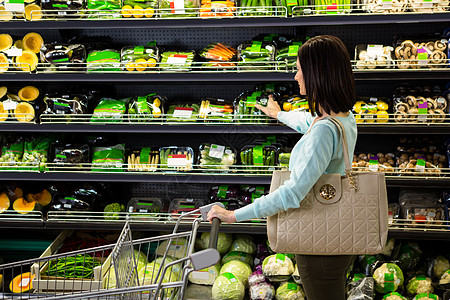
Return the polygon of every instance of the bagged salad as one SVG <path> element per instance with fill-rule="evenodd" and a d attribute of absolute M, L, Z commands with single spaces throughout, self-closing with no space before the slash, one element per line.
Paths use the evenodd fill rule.
<path fill-rule="evenodd" d="M 200 168 L 215 169 L 222 169 L 227 170 L 236 163 L 236 151 L 232 148 L 221 145 L 204 143 L 199 147 L 199 152 L 198 163 Z"/>
<path fill-rule="evenodd" d="M 90 12 L 89 12 L 92 16 L 92 18 L 108 18 L 110 19 L 115 18 L 119 18 L 120 14 L 115 12 L 116 10 L 120 10 L 121 8 L 121 0 L 87 0 L 87 7 Z"/>
<path fill-rule="evenodd" d="M 156 71 L 159 60 L 159 49 L 155 46 L 128 46 L 121 49 L 121 61 L 123 70 L 132 71 Z"/>
<path fill-rule="evenodd" d="M 87 62 L 87 69 L 88 73 L 91 72 L 112 72 L 121 71 L 120 55 L 119 51 L 112 49 L 108 49 L 106 50 L 94 50 L 90 52 L 86 60 Z"/>
<path fill-rule="evenodd" d="M 102 98 L 97 106 L 94 110 L 93 114 L 91 118 L 91 122 L 122 122 L 124 113 L 126 112 L 126 105 L 129 100 L 129 98 L 118 100 L 113 99 L 109 98 Z"/>
<path fill-rule="evenodd" d="M 96 147 L 93 149 L 92 166 L 92 171 L 103 172 L 119 172 L 124 171 L 122 167 L 124 163 L 125 157 L 125 151 L 124 144 L 118 144 L 113 146 L 107 147 Z"/>

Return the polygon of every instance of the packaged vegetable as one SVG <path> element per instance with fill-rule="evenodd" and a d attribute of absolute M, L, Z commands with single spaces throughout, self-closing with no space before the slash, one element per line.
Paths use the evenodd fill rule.
<path fill-rule="evenodd" d="M 90 211 L 92 208 L 92 204 L 86 201 L 81 199 L 77 199 L 77 197 L 73 196 L 68 196 L 66 197 L 62 197 L 58 198 L 55 202 L 50 208 L 50 210 L 55 211 Z"/>
<path fill-rule="evenodd" d="M 450 284 L 450 270 L 447 270 L 441 277 L 439 281 L 440 286 L 441 285 L 445 285 Z"/>
<path fill-rule="evenodd" d="M 143 221 L 146 220 L 156 220 L 163 207 L 162 201 L 160 198 L 152 197 L 136 197 L 130 199 L 127 205 L 126 212 L 133 214 L 130 216 L 134 219 L 138 219 Z"/>
<path fill-rule="evenodd" d="M 256 246 L 253 240 L 249 235 L 240 234 L 235 237 L 235 238 L 231 246 L 230 251 L 239 251 L 251 254 L 252 255 L 254 254 L 256 250 Z"/>
<path fill-rule="evenodd" d="M 119 18 L 121 14 L 119 14 L 114 11 L 120 10 L 121 6 L 121 0 L 87 0 L 87 7 L 90 12 L 89 12 L 92 16 L 94 18 Z M 111 10 L 111 13 L 107 12 Z"/>
<path fill-rule="evenodd" d="M 175 198 L 170 202 L 169 206 L 169 210 L 170 216 L 173 220 L 177 220 L 184 213 L 190 212 L 197 209 L 198 208 L 207 204 L 204 200 L 200 199 L 180 198 Z M 201 215 L 199 214 L 201 213 L 195 213 L 188 217 L 185 217 L 181 220 L 187 221 L 191 221 L 195 218 Z M 208 244 L 204 244 L 205 248 Z"/>
<path fill-rule="evenodd" d="M 188 277 L 190 283 L 192 283 L 202 285 L 213 285 L 215 281 L 219 275 L 220 269 L 221 268 L 220 264 L 216 264 L 216 265 L 200 270 L 191 272 Z"/>
<path fill-rule="evenodd" d="M 80 44 L 66 44 L 55 43 L 51 44 L 46 44 L 41 47 L 40 52 L 40 56 L 41 62 L 45 63 L 49 63 L 51 66 L 51 70 L 69 71 L 71 70 L 75 71 L 80 72 L 85 70 L 86 56 L 86 49 L 84 45 Z"/>
<path fill-rule="evenodd" d="M 438 256 L 434 258 L 430 258 L 428 261 L 428 269 L 427 274 L 430 278 L 435 279 L 441 278 L 441 277 L 446 271 L 450 269 L 450 263 L 449 261 L 446 257 L 439 255 Z"/>
<path fill-rule="evenodd" d="M 48 94 L 44 96 L 43 100 L 45 104 L 45 108 L 42 114 L 87 114 L 87 109 L 88 101 L 89 97 L 85 95 L 77 94 Z M 66 121 L 70 121 L 69 117 Z"/>
<path fill-rule="evenodd" d="M 355 46 L 355 51 L 356 69 L 364 69 L 387 68 L 393 68 L 395 63 L 394 64 L 393 54 L 394 48 L 390 46 L 377 45 L 371 44 L 359 44 Z"/>
<path fill-rule="evenodd" d="M 397 265 L 393 263 L 384 263 L 374 271 L 373 277 L 375 280 L 375 288 L 377 292 L 383 293 L 387 293 L 396 291 L 398 287 L 402 285 L 404 280 L 403 273 L 401 269 Z"/>
<path fill-rule="evenodd" d="M 267 16 L 274 15 L 276 11 L 273 6 L 273 1 L 271 0 L 263 1 L 265 0 L 242 0 L 241 3 L 239 11 L 239 15 L 242 16 Z"/>
<path fill-rule="evenodd" d="M 363 273 L 361 278 L 356 276 L 356 274 L 352 281 L 349 282 L 347 286 L 347 300 L 373 300 L 375 292 L 374 287 L 375 283 L 373 277 L 363 277 Z"/>
<path fill-rule="evenodd" d="M 398 262 L 398 265 L 401 269 L 405 271 L 414 269 L 417 265 L 420 260 L 420 257 L 422 253 L 417 243 L 409 242 L 402 242 L 399 253 L 397 258 Z"/>
<path fill-rule="evenodd" d="M 189 71 L 191 67 L 194 60 L 195 55 L 195 51 L 185 51 L 181 52 L 171 51 L 166 51 L 161 54 L 161 61 L 160 66 L 161 70 L 166 71 Z M 189 0 L 184 0 L 187 1 Z"/>
<path fill-rule="evenodd" d="M 440 299 L 438 295 L 433 294 L 429 293 L 422 293 L 417 295 L 412 299 L 415 300 L 438 300 Z"/>
<path fill-rule="evenodd" d="M 235 3 L 234 1 L 228 1 L 230 0 L 222 1 L 206 0 L 202 0 L 201 2 L 200 15 L 201 18 L 216 17 L 233 17 L 236 10 Z"/>
<path fill-rule="evenodd" d="M 238 198 L 240 199 L 246 203 L 251 203 L 256 199 L 268 194 L 269 191 L 267 187 L 263 186 L 241 186 L 241 192 L 240 190 L 241 196 Z M 260 252 L 259 250 L 258 253 Z"/>
<path fill-rule="evenodd" d="M 397 1 L 387 1 L 383 2 L 382 0 L 364 0 L 363 3 L 363 9 L 368 12 L 371 13 L 399 13 L 404 12 L 407 10 L 408 6 L 408 1 L 401 0 Z"/>
<path fill-rule="evenodd" d="M 297 56 L 300 46 L 301 48 L 302 42 L 294 42 L 293 44 L 283 48 L 277 50 L 277 51 L 275 58 L 276 62 L 277 60 L 277 65 L 278 69 L 283 69 L 290 70 L 292 71 L 296 69 Z"/>
<path fill-rule="evenodd" d="M 212 298 L 212 291 L 211 286 L 204 285 L 200 285 L 191 283 L 191 284 L 187 285 L 185 293 L 185 299 L 198 299 L 211 300 Z"/>
<path fill-rule="evenodd" d="M 232 47 L 226 44 L 222 43 L 212 43 L 205 47 L 199 54 L 199 56 L 207 60 L 213 61 L 216 62 L 222 62 L 233 61 L 237 54 L 237 50 Z"/>
<path fill-rule="evenodd" d="M 154 118 L 160 118 L 161 114 L 164 114 L 164 105 L 167 100 L 166 96 L 161 96 L 154 93 L 141 97 L 132 98 L 132 99 L 128 104 L 128 113 L 130 122 L 146 122 L 154 120 Z"/>
<path fill-rule="evenodd" d="M 73 1 L 65 0 L 41 0 L 40 3 L 41 9 L 46 11 L 45 16 L 46 19 L 57 18 L 63 18 L 67 16 L 67 15 L 82 14 L 82 10 L 86 9 L 86 0 L 77 0 Z M 35 14 L 32 14 L 33 19 Z"/>
<path fill-rule="evenodd" d="M 229 251 L 222 259 L 222 264 L 225 264 L 230 261 L 235 260 L 239 260 L 245 263 L 251 267 L 253 266 L 253 257 L 249 253 L 238 251 Z"/>
<path fill-rule="evenodd" d="M 157 170 L 160 162 L 160 157 L 159 159 L 160 153 L 158 148 L 145 147 L 137 151 L 133 151 L 127 156 L 128 171 L 148 171 L 152 172 Z"/>
<path fill-rule="evenodd" d="M 287 11 L 287 15 L 290 16 L 295 15 L 293 16 L 303 15 L 305 7 L 311 5 L 311 2 L 307 0 L 276 0 L 275 2 L 278 7 L 285 7 Z M 284 14 L 284 10 L 279 13 Z"/>
<path fill-rule="evenodd" d="M 168 147 L 163 147 L 159 149 L 160 155 L 160 162 L 161 168 L 165 169 L 165 171 L 188 171 L 192 170 L 194 162 L 194 151 L 189 147 L 183 147 L 172 146 Z"/>
<path fill-rule="evenodd" d="M 120 56 L 120 52 L 116 50 L 112 49 L 108 49 L 106 50 L 94 50 L 89 53 L 87 59 L 86 58 L 87 64 L 87 69 L 88 73 L 91 72 L 114 72 L 121 71 Z"/>
<path fill-rule="evenodd" d="M 171 104 L 168 109 L 167 112 L 167 121 L 170 122 L 195 122 L 197 119 L 199 113 L 200 107 L 200 105 L 196 103 L 189 104 L 187 103 L 179 103 L 175 104 Z"/>
<path fill-rule="evenodd" d="M 351 0 L 343 0 L 335 2 L 334 0 L 320 0 L 319 2 L 315 2 L 315 7 L 316 13 L 321 14 L 347 14 L 351 12 L 352 10 L 351 6 L 352 2 Z"/>
<path fill-rule="evenodd" d="M 248 286 L 248 278 L 252 273 L 250 266 L 240 260 L 232 260 L 222 265 L 222 266 L 220 270 L 220 274 L 228 273 L 232 273 L 238 280 L 244 284 L 244 286 Z"/>
<path fill-rule="evenodd" d="M 389 203 L 388 206 L 388 223 L 391 224 L 395 224 L 400 217 L 400 207 L 398 203 Z"/>
<path fill-rule="evenodd" d="M 388 257 L 391 257 L 395 244 L 395 239 L 393 238 L 389 238 L 386 243 L 386 244 L 381 253 L 382 254 Z"/>
<path fill-rule="evenodd" d="M 233 120 L 234 111 L 232 102 L 223 99 L 209 98 L 202 99 L 199 112 L 198 117 L 205 120 L 205 121 L 210 120 L 218 120 L 228 122 L 232 122 Z"/>
<path fill-rule="evenodd" d="M 232 185 L 222 185 L 218 186 L 213 186 L 209 192 L 209 198 L 211 203 L 215 202 L 219 202 L 225 200 L 225 199 L 236 198 L 238 197 L 239 191 L 237 187 Z"/>
<path fill-rule="evenodd" d="M 122 122 L 124 113 L 126 112 L 126 104 L 131 99 L 125 99 L 117 100 L 109 98 L 102 98 L 97 106 L 94 110 L 91 118 L 91 122 Z"/>
<path fill-rule="evenodd" d="M 92 167 L 92 171 L 103 172 L 119 172 L 123 171 L 124 157 L 125 149 L 123 144 L 118 144 L 113 146 L 107 147 L 95 147 L 93 150 Z"/>
<path fill-rule="evenodd" d="M 131 17 L 138 18 L 150 18 L 158 16 L 155 12 L 158 8 L 158 0 L 123 0 L 123 5 L 121 9 L 121 13 L 122 17 L 127 18 Z"/>
<path fill-rule="evenodd" d="M 272 70 L 274 65 L 269 62 L 273 62 L 275 58 L 275 53 L 276 47 L 271 43 L 267 42 L 255 41 L 244 43 L 238 46 L 238 59 L 239 63 L 238 65 L 240 70 Z"/>
<path fill-rule="evenodd" d="M 3 166 L 12 166 L 16 165 L 22 161 L 22 159 L 24 151 L 24 142 L 22 138 L 17 138 L 17 139 L 9 141 L 2 147 L 2 152 L 0 159 L 2 167 Z M 12 168 L 8 168 L 6 169 L 10 169 Z"/>
<path fill-rule="evenodd" d="M 261 283 L 265 283 L 266 281 L 265 277 L 262 272 L 262 270 L 257 270 L 251 274 L 248 279 L 249 286 L 251 287 L 254 285 L 260 284 Z"/>
<path fill-rule="evenodd" d="M 358 97 L 357 101 L 354 106 L 353 109 L 357 123 L 385 123 L 389 121 L 390 102 L 386 98 L 376 97 Z"/>
<path fill-rule="evenodd" d="M 283 111 L 294 111 L 298 110 L 303 111 L 308 111 L 309 108 L 307 100 L 302 96 L 300 95 L 288 95 L 282 97 L 278 100 L 279 104 Z"/>
<path fill-rule="evenodd" d="M 273 299 L 275 295 L 275 291 L 274 287 L 270 284 L 266 282 L 263 282 L 250 286 L 249 293 L 250 291 L 250 300 L 269 300 Z"/>
<path fill-rule="evenodd" d="M 212 290 L 212 300 L 243 300 L 245 295 L 245 287 L 243 283 L 235 276 L 231 273 L 223 273 L 216 279 L 213 285 Z"/>
<path fill-rule="evenodd" d="M 294 282 L 290 280 L 283 283 L 277 288 L 276 293 L 275 299 L 278 300 L 305 300 L 305 295 L 302 288 Z"/>
<path fill-rule="evenodd" d="M 198 16 L 199 11 L 195 8 L 200 8 L 200 4 L 198 0 L 184 0 L 183 2 L 179 1 L 169 0 L 161 0 L 159 5 L 160 9 L 160 16 L 163 18 L 185 18 L 194 17 Z"/>
<path fill-rule="evenodd" d="M 53 161 L 57 166 L 78 167 L 82 167 L 84 163 L 88 163 L 90 159 L 90 150 L 89 145 L 85 144 L 67 144 L 65 145 L 56 145 L 54 149 L 55 153 L 55 157 Z"/>
<path fill-rule="evenodd" d="M 47 168 L 46 165 L 48 161 L 49 157 L 50 146 L 54 143 L 54 139 L 49 137 L 40 137 L 34 140 L 28 145 L 31 147 L 27 147 L 27 143 L 25 143 L 24 152 L 22 159 L 22 163 L 27 163 L 32 166 L 39 164 L 39 169 L 44 172 Z"/>
<path fill-rule="evenodd" d="M 219 233 L 217 243 L 217 249 L 221 254 L 226 253 L 230 248 L 231 244 L 233 240 L 232 235 L 227 233 Z M 209 232 L 205 232 L 201 234 L 201 239 L 206 248 L 208 248 L 209 241 L 210 239 L 210 234 Z M 226 263 L 227 261 L 222 260 L 222 264 Z"/>
<path fill-rule="evenodd" d="M 412 225 L 425 224 L 435 224 L 439 221 L 444 221 L 444 208 L 442 204 L 435 203 L 423 204 L 406 204 L 401 207 L 402 215 L 403 219 L 409 220 Z"/>
<path fill-rule="evenodd" d="M 200 145 L 199 152 L 198 163 L 200 168 L 213 169 L 220 169 L 227 170 L 236 163 L 236 151 L 232 148 L 220 145 L 204 143 Z"/>
<path fill-rule="evenodd" d="M 407 292 L 412 295 L 423 293 L 433 293 L 434 291 L 431 278 L 428 278 L 424 276 L 415 276 L 409 280 L 407 285 L 406 288 Z"/>
<path fill-rule="evenodd" d="M 154 46 L 128 46 L 121 49 L 121 61 L 123 70 L 132 71 L 157 71 L 157 65 L 159 61 L 159 51 L 158 47 Z"/>
<path fill-rule="evenodd" d="M 293 274 L 294 270 L 294 264 L 290 258 L 283 254 L 275 254 L 269 256 L 264 259 L 262 266 L 263 270 L 263 274 L 266 276 L 289 276 L 289 277 Z"/>
<path fill-rule="evenodd" d="M 438 68 L 447 61 L 447 47 L 448 41 L 444 39 L 422 40 L 419 41 L 406 39 L 408 40 L 398 40 L 395 44 L 396 46 L 394 51 L 395 57 L 399 61 L 397 64 L 398 68 L 403 69 L 414 68 L 412 69 L 425 68 Z"/>
<path fill-rule="evenodd" d="M 403 296 L 396 292 L 390 292 L 392 293 L 386 294 L 383 298 L 383 300 L 407 300 L 407 298 L 403 297 Z"/>
<path fill-rule="evenodd" d="M 115 203 L 111 203 L 107 205 L 106 205 L 104 209 L 104 216 L 105 220 L 117 220 L 120 218 L 119 213 L 124 212 L 125 212 L 125 207 L 123 204 Z"/>
<path fill-rule="evenodd" d="M 250 145 L 242 148 L 240 154 L 241 161 L 242 165 L 251 166 L 256 166 L 261 167 L 254 171 L 257 173 L 263 173 L 267 172 L 266 169 L 270 170 L 270 166 L 277 166 L 277 148 L 273 146 Z"/>
<path fill-rule="evenodd" d="M 258 104 L 262 106 L 267 106 L 268 100 L 269 95 L 260 91 L 254 92 L 246 92 L 237 97 L 234 104 L 235 108 L 235 117 L 237 122 L 250 123 L 248 122 L 257 123 L 268 123 L 269 119 L 263 112 L 255 107 L 255 104 Z"/>

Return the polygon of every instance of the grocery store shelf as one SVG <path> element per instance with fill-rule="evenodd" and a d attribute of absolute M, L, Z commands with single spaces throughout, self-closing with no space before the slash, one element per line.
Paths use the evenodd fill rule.
<path fill-rule="evenodd" d="M 450 134 L 450 123 L 426 123 L 422 124 L 400 123 L 391 122 L 385 123 L 358 124 L 358 134 L 413 134 Z"/>
<path fill-rule="evenodd" d="M 6 73 L 0 74 L 0 81 L 9 82 L 25 81 L 30 82 L 39 82 L 43 81 L 52 82 L 104 82 L 118 84 L 164 82 L 170 83 L 185 82 L 207 83 L 248 82 L 255 82 L 294 81 L 293 72 L 282 72 L 276 71 L 256 72 L 222 72 L 221 71 L 201 73 L 202 72 L 153 73 L 135 73 L 131 72 L 91 74 L 81 73 L 28 73 L 24 72 L 20 73 Z M 397 69 L 371 70 L 354 70 L 355 80 L 359 81 L 374 80 L 393 80 L 397 81 L 408 80 L 422 80 L 425 78 L 428 80 L 450 80 L 450 68 L 446 69 L 411 69 L 401 70 Z"/>
<path fill-rule="evenodd" d="M 336 15 L 307 15 L 290 18 L 278 17 L 246 18 L 242 17 L 238 18 L 209 18 L 202 19 L 198 18 L 188 19 L 136 19 L 126 18 L 122 19 L 84 20 L 80 19 L 64 20 L 46 20 L 1 22 L 2 30 L 17 29 L 93 29 L 125 29 L 150 28 L 154 29 L 169 28 L 220 28 L 265 27 L 278 27 L 332 25 L 377 24 L 422 23 L 448 22 L 450 13 L 413 14 L 397 14 L 387 13 L 385 14 L 362 14 L 354 15 L 350 14 Z"/>

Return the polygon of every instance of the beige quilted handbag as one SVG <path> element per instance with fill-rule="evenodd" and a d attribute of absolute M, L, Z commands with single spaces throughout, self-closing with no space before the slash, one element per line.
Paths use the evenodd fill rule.
<path fill-rule="evenodd" d="M 327 118 L 335 123 L 339 130 L 344 153 L 346 177 L 339 174 L 323 174 L 300 204 L 300 208 L 292 209 L 268 217 L 267 232 L 271 248 L 276 252 L 311 255 L 339 255 L 372 254 L 380 253 L 386 242 L 388 225 L 388 207 L 384 173 L 374 172 L 352 173 L 348 150 L 345 129 L 337 118 Z M 290 171 L 275 171 L 272 178 L 270 192 L 274 191 L 290 177 Z"/>

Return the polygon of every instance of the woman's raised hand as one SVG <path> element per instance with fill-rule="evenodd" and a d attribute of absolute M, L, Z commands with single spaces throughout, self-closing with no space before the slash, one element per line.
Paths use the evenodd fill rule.
<path fill-rule="evenodd" d="M 277 115 L 281 110 L 281 109 L 277 102 L 273 99 L 273 95 L 269 95 L 269 98 L 268 103 L 266 107 L 256 104 L 255 107 L 259 109 L 263 112 L 269 117 L 277 119 Z"/>

